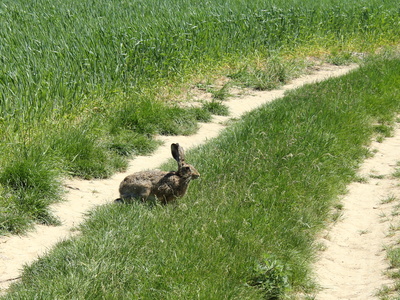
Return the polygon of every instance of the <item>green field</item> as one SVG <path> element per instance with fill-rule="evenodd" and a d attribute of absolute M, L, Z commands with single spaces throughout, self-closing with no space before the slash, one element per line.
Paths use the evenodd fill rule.
<path fill-rule="evenodd" d="M 110 298 L 197 298 L 220 299 L 222 294 L 227 298 L 253 299 L 268 295 L 312 289 L 308 264 L 312 258 L 314 235 L 323 225 L 336 198 L 353 178 L 356 166 L 367 153 L 364 147 L 375 133 L 388 131 L 398 109 L 399 63 L 396 53 L 400 38 L 400 3 L 396 1 L 225 1 L 143 0 L 139 1 L 3 0 L 0 8 L 0 234 L 18 234 L 26 232 L 36 223 L 55 225 L 61 222 L 48 211 L 49 204 L 63 200 L 62 181 L 65 177 L 104 178 L 126 168 L 130 157 L 152 152 L 159 144 L 153 137 L 157 134 L 174 135 L 195 133 L 199 122 L 209 122 L 212 113 L 225 113 L 223 100 L 228 93 L 225 86 L 215 89 L 214 82 L 227 77 L 230 85 L 260 89 L 273 89 L 306 71 L 309 65 L 322 62 L 344 64 L 354 61 L 366 66 L 348 76 L 289 93 L 287 97 L 248 115 L 216 140 L 188 154 L 204 177 L 192 186 L 190 193 L 178 207 L 106 206 L 98 209 L 83 227 L 83 236 L 61 244 L 50 257 L 46 257 L 27 269 L 22 284 L 5 298 L 28 299 L 39 291 L 44 298 L 86 299 L 103 295 Z M 194 86 L 210 88 L 216 100 L 199 108 L 185 108 L 179 103 L 189 101 L 188 91 Z"/>

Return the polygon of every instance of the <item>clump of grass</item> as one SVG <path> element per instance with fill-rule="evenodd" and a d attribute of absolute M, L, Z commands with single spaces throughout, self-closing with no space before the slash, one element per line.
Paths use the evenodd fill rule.
<path fill-rule="evenodd" d="M 381 123 L 383 124 L 375 125 L 374 128 L 375 133 L 376 131 L 377 136 L 376 138 L 377 142 L 382 143 L 385 138 L 390 137 L 393 135 L 393 126 L 390 126 L 392 125 Z"/>
<path fill-rule="evenodd" d="M 274 70 L 270 70 L 252 69 L 244 68 L 233 75 L 232 73 L 230 76 L 237 84 L 240 84 L 245 87 L 249 87 L 258 90 L 271 90 L 278 87 L 285 82 L 285 76 L 275 72 Z"/>
<path fill-rule="evenodd" d="M 229 114 L 229 108 L 220 101 L 214 100 L 211 101 L 203 103 L 203 109 L 210 112 L 211 114 L 224 116 L 228 116 Z"/>
<path fill-rule="evenodd" d="M 386 300 L 392 299 L 393 294 L 394 290 L 393 287 L 387 286 L 389 285 L 384 285 L 383 287 L 378 290 L 375 294 L 375 296 L 379 297 L 379 299 Z M 396 290 L 399 290 L 397 287 Z"/>
<path fill-rule="evenodd" d="M 384 179 L 385 177 L 385 175 L 381 174 L 370 174 L 369 177 L 375 179 Z"/>
<path fill-rule="evenodd" d="M 146 136 L 142 134 L 139 134 L 131 130 L 125 129 L 115 129 L 111 136 L 107 146 L 110 150 L 115 151 L 118 155 L 125 156 L 129 158 L 133 155 L 143 155 L 148 154 L 154 151 L 161 143 L 161 142 L 151 139 Z"/>
<path fill-rule="evenodd" d="M 295 62 L 291 60 L 284 60 L 277 56 L 271 54 L 271 56 L 255 64 L 249 65 L 245 65 L 231 73 L 229 77 L 237 85 L 244 87 L 252 88 L 258 90 L 271 90 L 284 84 L 294 76 L 298 75 L 301 64 Z"/>
<path fill-rule="evenodd" d="M 194 117 L 197 121 L 206 123 L 211 121 L 212 117 L 212 116 L 211 112 L 203 107 L 202 108 L 196 107 L 189 109 L 189 113 L 193 114 Z"/>
<path fill-rule="evenodd" d="M 49 204 L 60 201 L 61 191 L 59 181 L 60 173 L 54 169 L 54 163 L 49 156 L 42 152 L 44 149 L 36 145 L 30 145 L 29 148 L 22 147 L 20 148 L 16 147 L 15 153 L 9 155 L 9 161 L 5 162 L 0 170 L 0 209 L 2 213 L 0 219 L 0 232 L 5 232 L 20 233 L 27 229 L 33 221 L 43 224 L 56 225 L 61 223 L 51 213 L 48 208 Z"/>
<path fill-rule="evenodd" d="M 113 118 L 113 128 L 125 128 L 141 134 L 165 134 L 174 135 L 181 134 L 186 135 L 194 133 L 197 129 L 197 115 L 192 113 L 187 113 L 186 109 L 175 106 L 168 106 L 160 102 L 153 99 L 145 98 L 145 99 L 133 101 L 125 104 L 118 110 L 116 112 Z"/>
<path fill-rule="evenodd" d="M 266 255 L 262 263 L 257 264 L 254 270 L 254 276 L 247 282 L 250 286 L 259 288 L 265 296 L 266 299 L 278 299 L 286 294 L 290 290 L 289 275 L 290 271 L 287 265 L 285 265 L 273 256 L 268 256 Z"/>
<path fill-rule="evenodd" d="M 395 178 L 400 178 L 400 168 L 396 168 L 395 172 L 392 174 Z"/>
<path fill-rule="evenodd" d="M 364 176 L 362 176 L 356 175 L 354 181 L 360 183 L 368 183 L 368 178 Z"/>
<path fill-rule="evenodd" d="M 342 203 L 337 203 L 333 206 L 332 210 L 330 214 L 330 218 L 331 222 L 337 222 L 342 217 L 343 213 L 343 211 L 344 207 Z"/>
<path fill-rule="evenodd" d="M 352 54 L 351 52 L 343 51 L 339 51 L 334 49 L 330 54 L 327 59 L 327 63 L 328 62 L 335 65 L 347 65 L 355 61 L 356 59 Z"/>
<path fill-rule="evenodd" d="M 13 194 L 11 190 L 5 188 L 1 188 L 0 193 L 0 234 L 4 234 L 11 233 L 17 234 L 21 233 L 25 230 L 31 225 L 32 219 L 29 215 L 27 216 L 25 212 L 18 207 L 18 202 L 20 202 L 17 195 Z"/>
<path fill-rule="evenodd" d="M 397 200 L 397 197 L 394 195 L 390 195 L 385 198 L 381 200 L 381 204 L 385 204 L 392 203 Z"/>
<path fill-rule="evenodd" d="M 229 92 L 229 88 L 230 84 L 228 83 L 224 85 L 223 86 L 223 87 L 217 90 L 211 90 L 212 97 L 214 100 L 218 100 L 221 101 L 225 100 L 230 96 L 231 96 Z"/>
<path fill-rule="evenodd" d="M 73 176 L 79 176 L 86 179 L 95 178 L 106 178 L 118 170 L 122 170 L 127 167 L 127 162 L 124 158 L 112 151 L 110 151 L 99 141 L 97 136 L 93 135 L 86 127 L 69 127 L 64 130 L 63 136 L 50 136 L 51 142 L 51 147 L 56 154 L 63 158 L 63 164 L 67 173 Z"/>

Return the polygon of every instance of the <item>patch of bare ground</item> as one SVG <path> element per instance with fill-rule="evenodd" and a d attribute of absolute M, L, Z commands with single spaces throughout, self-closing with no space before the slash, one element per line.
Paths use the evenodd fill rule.
<path fill-rule="evenodd" d="M 23 265 L 31 263 L 39 257 L 43 255 L 58 242 L 77 234 L 73 229 L 84 220 L 87 212 L 97 205 L 102 205 L 111 202 L 118 197 L 118 185 L 127 174 L 142 170 L 156 168 L 170 158 L 170 143 L 179 142 L 186 150 L 206 142 L 209 139 L 216 137 L 225 127 L 226 121 L 232 118 L 237 118 L 249 111 L 283 96 L 286 90 L 298 88 L 305 84 L 312 83 L 336 76 L 342 75 L 357 67 L 357 65 L 341 66 L 324 65 L 310 74 L 296 79 L 277 90 L 269 91 L 255 91 L 250 94 L 234 97 L 223 103 L 229 107 L 230 117 L 215 116 L 210 123 L 202 124 L 196 134 L 191 136 L 163 136 L 157 137 L 165 143 L 154 153 L 150 156 L 137 157 L 131 161 L 127 171 L 123 173 L 116 174 L 107 180 L 86 180 L 74 179 L 66 180 L 65 184 L 66 194 L 64 202 L 53 205 L 52 209 L 54 213 L 62 221 L 62 225 L 57 227 L 37 225 L 34 230 L 23 236 L 0 236 L 0 289 L 5 291 L 10 284 L 19 278 Z"/>

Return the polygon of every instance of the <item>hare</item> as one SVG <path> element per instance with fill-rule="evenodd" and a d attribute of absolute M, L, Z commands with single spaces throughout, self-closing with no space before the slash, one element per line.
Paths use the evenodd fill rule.
<path fill-rule="evenodd" d="M 177 142 L 170 145 L 173 158 L 178 162 L 178 170 L 168 172 L 157 170 L 143 171 L 132 174 L 126 177 L 121 183 L 119 187 L 120 198 L 114 200 L 117 202 L 124 202 L 133 198 L 142 201 L 158 199 L 164 204 L 172 201 L 179 197 L 183 197 L 186 192 L 189 184 L 192 179 L 196 179 L 200 176 L 199 172 L 191 165 L 186 163 L 183 149 Z"/>

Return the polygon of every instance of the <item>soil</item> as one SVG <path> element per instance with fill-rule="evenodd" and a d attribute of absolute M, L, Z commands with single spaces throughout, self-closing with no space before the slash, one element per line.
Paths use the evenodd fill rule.
<path fill-rule="evenodd" d="M 342 219 L 329 229 L 321 239 L 325 250 L 320 252 L 321 256 L 315 267 L 317 280 L 321 286 L 321 291 L 315 298 L 320 299 L 370 299 L 373 292 L 389 281 L 383 275 L 383 271 L 388 268 L 383 250 L 390 222 L 382 222 L 381 213 L 389 214 L 390 204 L 381 204 L 380 201 L 389 195 L 400 194 L 395 182 L 389 177 L 399 157 L 396 152 L 400 144 L 400 133 L 398 129 L 394 138 L 387 139 L 382 143 L 373 145 L 379 152 L 372 158 L 367 160 L 359 172 L 369 177 L 367 183 L 355 183 L 349 186 L 349 192 L 343 200 Z M 29 264 L 44 254 L 58 242 L 66 239 L 78 233 L 74 228 L 85 219 L 86 213 L 94 207 L 111 202 L 118 197 L 118 186 L 125 176 L 136 171 L 156 168 L 170 158 L 170 143 L 177 142 L 186 149 L 197 146 L 218 135 L 226 126 L 230 118 L 238 118 L 245 113 L 263 104 L 284 96 L 285 91 L 332 77 L 342 75 L 357 67 L 356 65 L 340 66 L 323 65 L 313 69 L 311 74 L 303 76 L 277 90 L 269 91 L 253 91 L 246 95 L 238 96 L 224 102 L 230 108 L 230 117 L 215 116 L 211 123 L 201 124 L 198 132 L 191 136 L 163 136 L 157 137 L 165 143 L 153 155 L 137 157 L 131 161 L 126 172 L 117 174 L 106 180 L 88 180 L 73 179 L 65 181 L 65 201 L 52 206 L 52 211 L 62 222 L 61 226 L 47 226 L 37 225 L 34 230 L 22 236 L 0 236 L 0 291 L 5 291 L 9 285 L 19 279 L 24 265 Z M 384 175 L 382 180 L 380 175 L 372 178 L 369 174 Z"/>
<path fill-rule="evenodd" d="M 374 156 L 364 161 L 358 172 L 360 182 L 351 183 L 348 187 L 348 191 L 341 200 L 343 207 L 339 220 L 326 230 L 320 240 L 323 249 L 320 253 L 318 261 L 315 266 L 316 274 L 321 290 L 316 299 L 326 300 L 333 299 L 358 299 L 362 300 L 378 298 L 377 293 L 384 285 L 392 287 L 393 283 L 385 274 L 389 269 L 385 248 L 396 243 L 398 237 L 392 229 L 398 226 L 399 220 L 397 214 L 392 214 L 398 210 L 398 199 L 400 199 L 400 181 L 393 176 L 400 160 L 400 125 L 397 124 L 393 136 L 384 140 L 382 143 L 374 142 L 370 145 L 371 151 L 376 152 Z"/>

